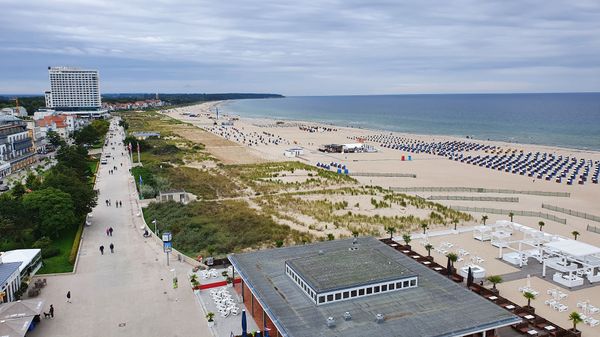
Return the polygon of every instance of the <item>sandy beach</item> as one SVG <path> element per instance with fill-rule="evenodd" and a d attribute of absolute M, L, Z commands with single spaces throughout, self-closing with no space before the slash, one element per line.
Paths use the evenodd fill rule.
<path fill-rule="evenodd" d="M 376 142 L 364 142 L 378 150 L 373 153 L 324 153 L 317 150 L 324 144 L 339 144 L 356 143 L 358 139 L 384 135 L 408 138 L 413 141 L 436 142 L 452 141 L 477 143 L 516 153 L 537 152 L 581 158 L 595 162 L 600 160 L 599 152 L 523 144 L 517 144 L 439 136 L 404 134 L 378 130 L 369 130 L 299 121 L 279 121 L 272 119 L 258 119 L 221 115 L 216 126 L 214 108 L 221 102 L 212 102 L 182 108 L 163 110 L 167 115 L 207 131 L 201 134 L 178 131 L 179 136 L 205 144 L 209 152 L 224 163 L 237 164 L 296 160 L 311 165 L 334 162 L 344 164 L 361 184 L 382 186 L 386 188 L 445 187 L 461 187 L 546 192 L 568 192 L 569 196 L 548 196 L 536 194 L 508 193 L 477 193 L 457 191 L 430 191 L 406 192 L 423 198 L 490 197 L 509 198 L 502 201 L 448 200 L 434 200 L 444 205 L 520 211 L 540 212 L 565 220 L 554 221 L 533 216 L 515 216 L 513 221 L 534 228 L 538 228 L 538 222 L 543 219 L 545 232 L 572 238 L 572 231 L 580 232 L 578 240 L 600 247 L 600 234 L 586 230 L 588 225 L 600 227 L 598 222 L 542 208 L 542 203 L 600 216 L 600 185 L 587 181 L 584 185 L 559 183 L 463 163 L 433 154 L 421 153 L 411 153 L 382 147 Z M 473 239 L 471 231 L 433 237 L 428 241 L 437 247 L 446 242 L 453 242 L 456 249 L 463 249 L 482 259 L 481 265 L 487 269 L 487 275 L 512 275 L 520 269 L 498 259 L 498 248 Z M 594 287 L 577 290 L 562 289 L 569 297 L 564 303 L 570 307 L 567 313 L 556 311 L 544 303 L 548 289 L 556 288 L 556 285 L 538 277 L 532 277 L 530 282 L 541 294 L 534 303 L 537 313 L 565 327 L 570 327 L 568 312 L 577 311 L 576 302 L 587 300 L 600 307 L 600 292 Z M 498 287 L 503 295 L 517 303 L 523 303 L 524 299 L 517 288 L 525 284 L 526 280 L 522 278 L 501 283 Z M 487 223 L 491 224 L 498 220 L 508 220 L 508 215 L 479 211 L 468 211 L 477 220 L 460 224 L 459 228 L 467 228 L 480 224 L 482 215 L 488 215 Z M 284 156 L 284 150 L 299 146 L 305 151 L 300 157 L 290 158 Z M 587 336 L 600 335 L 600 327 L 591 327 L 583 323 L 578 326 Z M 357 212 L 376 212 L 367 205 L 369 200 L 351 200 L 358 205 Z M 417 177 L 382 177 L 377 174 L 415 174 Z M 422 244 L 414 243 L 413 247 L 421 253 L 427 253 Z M 443 254 L 431 252 L 436 260 L 445 261 Z M 431 231 L 449 230 L 441 225 Z M 458 264 L 470 263 L 468 258 Z M 221 126 L 222 121 L 233 125 Z M 411 160 L 402 160 L 402 155 L 407 159 L 410 154 Z"/>

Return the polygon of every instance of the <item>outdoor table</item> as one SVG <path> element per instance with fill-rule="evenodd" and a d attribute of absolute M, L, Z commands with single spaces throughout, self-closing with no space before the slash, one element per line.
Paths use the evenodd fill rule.
<path fill-rule="evenodd" d="M 511 310 L 515 308 L 515 306 L 513 305 L 506 305 L 505 308 Z"/>
<path fill-rule="evenodd" d="M 493 301 L 499 298 L 496 296 L 489 296 L 488 298 Z"/>
<path fill-rule="evenodd" d="M 543 328 L 549 331 L 555 330 L 556 328 L 554 326 L 550 325 L 546 326 Z"/>
<path fill-rule="evenodd" d="M 428 265 L 432 263 L 429 261 L 424 261 L 423 264 Z"/>
<path fill-rule="evenodd" d="M 528 320 L 531 320 L 535 318 L 535 316 L 531 315 L 526 315 L 522 317 L 526 319 Z"/>
<path fill-rule="evenodd" d="M 529 335 L 533 335 L 531 336 L 536 335 L 539 333 L 535 330 L 531 330 L 527 331 L 528 336 Z"/>

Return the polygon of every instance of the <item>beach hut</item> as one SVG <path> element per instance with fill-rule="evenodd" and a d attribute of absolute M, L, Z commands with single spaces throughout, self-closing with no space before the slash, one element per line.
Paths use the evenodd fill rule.
<path fill-rule="evenodd" d="M 412 160 L 412 156 L 410 155 L 408 155 L 408 161 L 411 161 Z"/>

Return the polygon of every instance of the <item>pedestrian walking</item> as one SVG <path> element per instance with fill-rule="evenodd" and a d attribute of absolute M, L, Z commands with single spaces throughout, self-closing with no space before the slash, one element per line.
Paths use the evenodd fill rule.
<path fill-rule="evenodd" d="M 110 236 L 110 230 L 107 226 L 106 231 L 106 235 L 109 236 Z"/>
<path fill-rule="evenodd" d="M 111 226 L 108 230 L 109 232 L 109 236 L 112 236 L 113 232 L 113 228 Z"/>
<path fill-rule="evenodd" d="M 50 306 L 49 313 L 52 319 L 53 317 L 54 319 L 54 308 L 52 304 Z"/>
<path fill-rule="evenodd" d="M 109 247 L 111 251 L 111 253 L 114 253 L 114 244 L 112 243 L 110 243 Z"/>
<path fill-rule="evenodd" d="M 122 201 L 119 201 L 119 207 L 122 208 Z"/>
<path fill-rule="evenodd" d="M 99 249 L 101 253 L 102 256 L 104 251 L 104 247 L 102 244 L 99 248 Z"/>
<path fill-rule="evenodd" d="M 71 300 L 71 294 L 69 290 L 66 295 L 67 300 L 65 301 L 68 303 L 72 303 Z"/>

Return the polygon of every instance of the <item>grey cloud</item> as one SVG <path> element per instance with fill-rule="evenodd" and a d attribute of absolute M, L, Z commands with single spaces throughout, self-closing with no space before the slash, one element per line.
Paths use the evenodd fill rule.
<path fill-rule="evenodd" d="M 155 1 L 133 0 L 111 1 L 89 0 L 82 1 L 0 0 L 6 16 L 13 19 L 0 32 L 0 72 L 6 83 L 0 84 L 0 91 L 6 91 L 9 83 L 28 92 L 39 92 L 46 84 L 45 66 L 52 64 L 83 65 L 101 69 L 104 90 L 119 91 L 274 91 L 286 94 L 336 94 L 480 91 L 596 91 L 600 89 L 600 3 L 596 1 L 551 1 L 525 0 L 520 2 L 463 0 L 453 1 L 316 1 L 303 3 L 296 1 Z M 16 65 L 31 68 L 26 72 L 18 71 Z"/>

